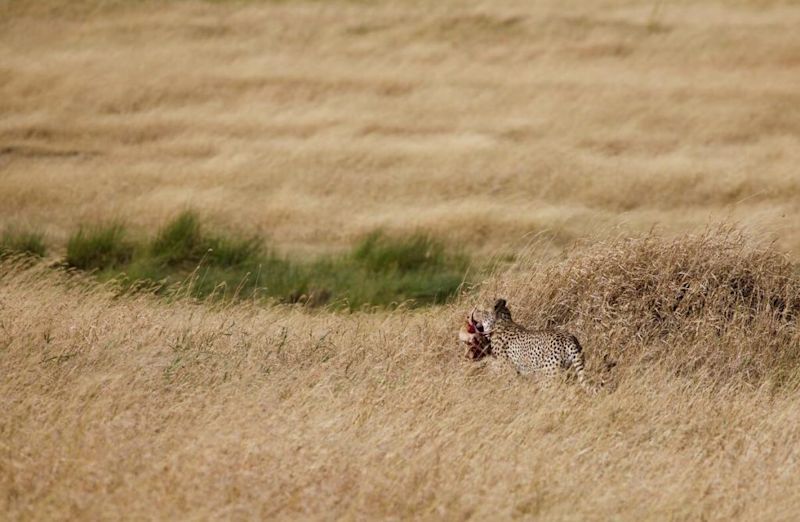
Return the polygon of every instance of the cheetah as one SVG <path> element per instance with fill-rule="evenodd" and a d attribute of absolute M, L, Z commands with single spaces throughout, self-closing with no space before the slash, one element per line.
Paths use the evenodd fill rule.
<path fill-rule="evenodd" d="M 542 374 L 547 377 L 552 377 L 561 369 L 574 368 L 579 382 L 584 389 L 594 395 L 598 389 L 590 384 L 585 375 L 582 348 L 575 335 L 555 330 L 529 330 L 513 321 L 505 299 L 498 299 L 492 311 L 473 310 L 459 334 L 459 339 L 467 345 L 466 356 L 472 359 L 479 359 L 488 355 L 509 361 L 520 375 Z"/>

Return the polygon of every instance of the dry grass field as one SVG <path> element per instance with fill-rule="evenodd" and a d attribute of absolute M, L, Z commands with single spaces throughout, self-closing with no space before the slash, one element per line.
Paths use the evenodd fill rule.
<path fill-rule="evenodd" d="M 13 520 L 494 519 L 591 520 L 793 520 L 800 509 L 800 5 L 793 2 L 477 1 L 200 1 L 0 0 L 0 229 L 42 231 L 49 251 L 45 262 L 0 255 L 0 518 Z M 53 268 L 79 226 L 123 221 L 142 239 L 188 208 L 200 213 L 217 231 L 263 237 L 269 247 L 299 258 L 344 251 L 377 229 L 400 235 L 422 231 L 470 253 L 477 264 L 502 254 L 507 262 L 477 287 L 440 307 L 344 312 L 243 300 L 196 299 L 188 292 L 158 296 L 98 283 L 84 273 Z M 466 361 L 455 336 L 467 309 L 505 296 L 520 323 L 567 328 L 582 340 L 590 374 L 608 383 L 597 397 L 586 396 L 570 378 L 546 388 L 489 364 Z"/>
<path fill-rule="evenodd" d="M 0 403 L 3 413 L 0 435 L 0 507 L 12 519 L 478 519 L 540 518 L 547 520 L 791 520 L 800 506 L 800 330 L 800 280 L 781 256 L 747 247 L 737 237 L 714 234 L 670 243 L 653 237 L 598 245 L 555 264 L 540 265 L 535 257 L 520 261 L 513 271 L 488 281 L 481 295 L 427 311 L 341 314 L 239 303 L 228 307 L 181 300 L 169 303 L 143 295 L 120 299 L 111 291 L 40 267 L 0 267 Z M 572 381 L 550 387 L 462 359 L 455 332 L 466 308 L 500 293 L 507 295 L 519 320 L 526 324 L 562 324 L 581 336 L 593 377 L 606 379 L 608 389 L 592 399 Z M 618 366 L 606 372 L 601 361 L 609 353 Z"/>
<path fill-rule="evenodd" d="M 0 7 L 0 221 L 38 227 L 61 245 L 77 224 L 118 217 L 146 231 L 191 205 L 225 226 L 262 233 L 281 248 L 299 252 L 342 247 L 378 227 L 400 232 L 422 228 L 486 252 L 523 245 L 532 234 L 546 233 L 558 249 L 581 237 L 661 226 L 668 234 L 701 227 L 709 220 L 731 220 L 778 237 L 782 248 L 800 257 L 800 146 L 800 11 L 796 4 L 776 2 L 460 2 L 136 2 L 4 0 Z"/>

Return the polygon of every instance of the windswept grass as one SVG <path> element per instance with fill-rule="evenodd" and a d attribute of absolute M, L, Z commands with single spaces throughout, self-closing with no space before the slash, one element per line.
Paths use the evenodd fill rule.
<path fill-rule="evenodd" d="M 0 465 L 0 508 L 9 519 L 341 519 L 742 520 L 792 520 L 800 507 L 800 414 L 798 295 L 800 276 L 779 254 L 732 234 L 716 231 L 675 241 L 650 236 L 576 248 L 562 261 L 543 262 L 534 252 L 521 255 L 515 268 L 495 274 L 480 291 L 443 307 L 344 314 L 239 301 L 224 306 L 187 299 L 165 301 L 146 294 L 120 295 L 105 285 L 71 284 L 75 275 L 32 264 L 0 263 Z M 570 382 L 541 388 L 533 381 L 462 358 L 455 332 L 472 304 L 505 295 L 515 315 L 522 324 L 564 326 L 581 338 L 592 374 L 600 371 L 602 355 L 609 351 L 617 361 L 604 392 L 592 399 Z"/>
<path fill-rule="evenodd" d="M 419 229 L 459 243 L 473 254 L 487 257 L 523 247 L 534 234 L 546 233 L 557 239 L 545 246 L 558 255 L 578 237 L 606 238 L 617 230 L 642 233 L 658 223 L 667 234 L 703 229 L 709 218 L 734 221 L 777 238 L 781 248 L 800 260 L 800 211 L 796 203 L 800 197 L 800 92 L 797 87 L 800 6 L 783 0 L 667 2 L 581 1 L 542 0 L 533 7 L 522 1 L 314 1 L 0 0 L 0 197 L 0 224 L 19 221 L 42 227 L 61 245 L 81 222 L 99 222 L 122 215 L 133 229 L 151 233 L 183 208 L 213 209 L 215 223 L 247 236 L 269 230 L 271 244 L 282 251 L 338 252 L 379 228 L 407 238 Z"/>
<path fill-rule="evenodd" d="M 590 1 L 325 1 L 0 0 L 0 231 L 14 222 L 47 232 L 47 242 L 6 239 L 0 271 L 0 515 L 5 520 L 725 520 L 795 520 L 800 512 L 800 390 L 797 268 L 774 250 L 722 229 L 700 233 L 710 220 L 732 222 L 771 240 L 796 263 L 800 257 L 800 93 L 797 89 L 800 5 L 782 0 L 669 2 Z M 591 374 L 602 373 L 609 385 L 594 399 L 567 382 L 543 389 L 536 382 L 464 360 L 455 334 L 469 308 L 505 296 L 517 320 L 528 326 L 562 326 L 580 338 Z M 471 261 L 514 253 L 514 267 L 497 270 L 474 292 L 454 294 Z M 71 271 L 15 253 L 48 247 L 48 258 L 61 254 L 72 236 Z M 527 252 L 521 247 L 542 236 L 554 239 Z M 103 226 L 112 216 L 124 219 L 112 234 Z M 656 224 L 664 235 L 642 235 Z M 605 354 L 618 364 L 605 372 Z M 404 302 L 443 306 L 408 308 Z"/>

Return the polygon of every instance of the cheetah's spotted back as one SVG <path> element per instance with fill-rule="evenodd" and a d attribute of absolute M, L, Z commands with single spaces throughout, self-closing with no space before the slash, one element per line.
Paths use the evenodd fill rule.
<path fill-rule="evenodd" d="M 584 373 L 584 362 L 582 348 L 576 337 L 568 333 L 554 330 L 528 330 L 514 321 L 504 299 L 498 299 L 491 312 L 483 311 L 473 312 L 471 320 L 476 326 L 479 333 L 490 340 L 491 348 L 491 355 L 509 361 L 522 376 L 537 373 L 550 377 L 554 375 L 561 369 L 574 368 L 581 385 L 593 392 L 595 390 L 587 383 Z"/>

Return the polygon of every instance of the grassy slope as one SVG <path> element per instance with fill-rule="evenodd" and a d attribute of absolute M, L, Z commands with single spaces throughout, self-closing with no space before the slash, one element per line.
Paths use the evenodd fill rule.
<path fill-rule="evenodd" d="M 266 236 L 283 250 L 341 249 L 376 228 L 403 233 L 422 228 L 485 253 L 523 243 L 543 231 L 558 250 L 576 237 L 602 237 L 615 229 L 646 230 L 656 222 L 668 231 L 696 230 L 710 219 L 730 219 L 778 237 L 783 249 L 800 256 L 800 214 L 798 65 L 800 8 L 783 2 L 671 3 L 654 9 L 652 2 L 427 2 L 377 3 L 345 2 L 143 3 L 69 16 L 68 2 L 13 3 L 0 28 L 0 163 L 0 223 L 39 227 L 60 244 L 81 223 L 121 218 L 148 233 L 183 208 L 191 205 L 219 225 Z M 36 16 L 23 16 L 27 4 Z"/>
<path fill-rule="evenodd" d="M 592 375 L 599 376 L 601 355 L 610 351 L 619 364 L 607 377 L 610 391 L 590 399 L 572 382 L 541 390 L 534 382 L 462 360 L 454 334 L 470 301 L 428 311 L 341 315 L 242 304 L 225 308 L 183 301 L 167 304 L 144 296 L 117 298 L 101 288 L 66 282 L 51 272 L 3 268 L 0 272 L 0 373 L 0 405 L 5 413 L 0 428 L 0 507 L 13 518 L 239 518 L 420 517 L 456 519 L 536 515 L 546 519 L 786 519 L 800 507 L 800 400 L 796 359 L 800 343 L 797 325 L 799 279 L 779 256 L 745 248 L 738 239 L 721 240 L 718 234 L 673 245 L 654 238 L 575 251 L 565 263 L 539 265 L 534 257 L 488 283 L 478 302 L 505 291 L 517 316 L 534 325 L 540 316 L 565 324 L 582 338 Z M 690 287 L 684 305 L 662 319 L 638 313 L 655 301 L 671 302 L 673 285 Z M 751 287 L 758 299 L 745 298 L 737 281 L 750 271 L 759 274 Z M 584 269 L 602 261 L 613 268 L 606 279 Z M 595 300 L 558 292 L 575 284 Z M 772 303 L 775 296 L 795 297 L 781 312 Z"/>

